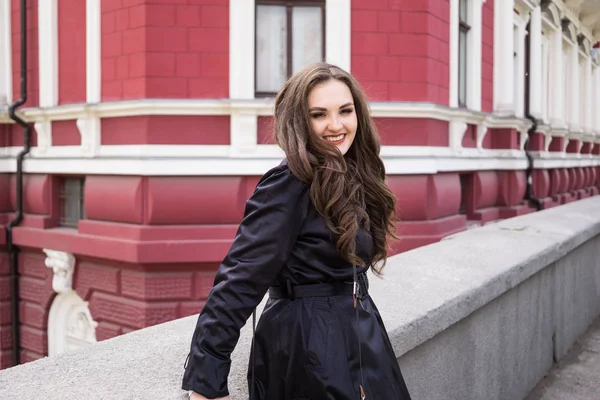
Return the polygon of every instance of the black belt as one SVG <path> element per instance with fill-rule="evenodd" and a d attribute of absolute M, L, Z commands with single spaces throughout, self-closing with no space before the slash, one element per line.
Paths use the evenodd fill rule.
<path fill-rule="evenodd" d="M 337 281 L 324 283 L 304 285 L 292 285 L 288 279 L 286 286 L 271 286 L 269 289 L 269 296 L 274 299 L 292 299 L 306 297 L 319 297 L 326 296 L 349 295 L 354 294 L 354 282 Z M 358 275 L 358 283 L 357 298 L 362 299 L 368 295 L 368 282 L 365 274 Z"/>

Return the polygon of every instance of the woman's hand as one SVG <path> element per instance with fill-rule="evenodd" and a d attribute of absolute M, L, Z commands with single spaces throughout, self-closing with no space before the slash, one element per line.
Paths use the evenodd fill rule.
<path fill-rule="evenodd" d="M 209 399 L 201 395 L 194 392 L 191 392 L 190 399 L 193 400 L 231 400 L 231 398 L 230 396 L 222 397 L 214 399 Z"/>

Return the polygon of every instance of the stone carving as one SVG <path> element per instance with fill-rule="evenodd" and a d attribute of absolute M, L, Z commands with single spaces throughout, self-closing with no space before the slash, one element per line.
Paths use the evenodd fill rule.
<path fill-rule="evenodd" d="M 87 306 L 87 303 L 83 303 L 80 307 L 72 311 L 68 318 L 65 334 L 66 347 L 65 351 L 70 351 L 85 347 L 97 341 L 96 339 L 95 330 L 98 324 L 98 323 L 94 321 Z"/>
<path fill-rule="evenodd" d="M 45 264 L 48 268 L 52 268 L 54 275 L 52 283 L 53 290 L 58 293 L 69 293 L 72 289 L 72 279 L 74 271 L 75 261 L 75 257 L 70 253 L 48 249 L 42 249 L 47 256 L 45 260 Z"/>

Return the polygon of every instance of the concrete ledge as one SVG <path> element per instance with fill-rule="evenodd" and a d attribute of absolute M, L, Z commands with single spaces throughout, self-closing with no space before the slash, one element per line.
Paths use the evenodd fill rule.
<path fill-rule="evenodd" d="M 381 312 L 413 398 L 430 400 L 471 399 L 522 399 L 551 367 L 553 359 L 559 359 L 600 312 L 600 197 L 593 197 L 563 206 L 507 220 L 451 236 L 440 242 L 393 257 L 388 261 L 384 279 L 371 278 L 371 292 Z M 0 399 L 75 398 L 125 399 L 132 398 L 157 399 L 182 399 L 185 393 L 180 388 L 183 366 L 196 320 L 195 316 L 159 325 L 99 343 L 89 348 L 0 371 Z M 247 323 L 233 357 L 230 388 L 234 400 L 246 399 L 246 367 L 252 327 Z"/>

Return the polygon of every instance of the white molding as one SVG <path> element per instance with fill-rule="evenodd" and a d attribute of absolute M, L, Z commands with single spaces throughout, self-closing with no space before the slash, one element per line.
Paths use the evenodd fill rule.
<path fill-rule="evenodd" d="M 326 24 L 326 30 L 325 34 L 326 42 L 326 61 L 339 67 L 349 72 L 351 65 L 351 0 L 326 0 L 325 12 Z"/>
<path fill-rule="evenodd" d="M 518 37 L 516 47 L 512 50 L 517 54 L 518 74 L 512 78 L 514 78 L 513 85 L 514 85 L 513 90 L 516 91 L 515 115 L 518 117 L 524 117 L 524 110 L 525 106 L 524 102 L 525 86 L 525 38 L 527 34 L 526 28 L 530 15 L 529 13 L 521 15 L 514 13 L 514 24 L 517 28 L 517 35 Z"/>
<path fill-rule="evenodd" d="M 476 111 L 481 111 L 482 83 L 482 17 L 482 8 L 485 0 L 471 0 L 468 4 L 469 8 L 471 31 L 468 37 L 467 70 L 468 83 L 467 88 L 467 107 Z"/>
<path fill-rule="evenodd" d="M 101 144 L 101 123 L 99 118 L 93 115 L 88 115 L 77 119 L 76 124 L 81 137 L 81 155 L 85 157 L 93 157 L 97 155 Z"/>
<path fill-rule="evenodd" d="M 550 103 L 549 121 L 552 126 L 562 127 L 566 127 L 566 115 L 565 111 L 566 107 L 564 83 L 565 78 L 563 68 L 563 37 L 561 28 L 557 28 L 551 35 L 550 41 L 551 53 L 550 73 L 552 85 L 550 85 Z"/>
<path fill-rule="evenodd" d="M 250 99 L 254 98 L 255 90 L 255 0 L 230 0 L 229 10 L 229 96 L 233 99 Z"/>
<path fill-rule="evenodd" d="M 477 111 L 481 111 L 482 75 L 482 67 L 481 63 L 482 51 L 482 7 L 486 0 L 472 0 L 468 2 L 469 25 L 472 26 L 467 38 L 467 107 L 472 110 Z M 450 16 L 449 33 L 450 41 L 449 94 L 449 107 L 458 107 L 458 87 L 459 81 L 458 77 L 459 61 L 458 57 L 459 37 L 458 33 L 459 27 L 459 0 L 450 0 Z"/>
<path fill-rule="evenodd" d="M 39 65 L 42 66 L 39 70 L 39 103 L 40 107 L 51 107 L 58 104 L 58 9 L 57 0 L 38 1 L 38 49 Z"/>
<path fill-rule="evenodd" d="M 285 155 L 276 145 L 259 145 L 252 153 L 248 152 L 245 157 L 230 158 L 230 146 L 143 145 L 139 146 L 129 146 L 101 146 L 96 158 L 86 158 L 81 156 L 79 146 L 64 146 L 51 148 L 46 154 L 41 154 L 33 147 L 31 156 L 25 160 L 24 169 L 25 173 L 67 174 L 72 173 L 83 174 L 151 176 L 237 176 L 260 175 L 278 163 Z M 409 146 L 384 146 L 380 152 L 389 174 L 431 173 L 470 170 L 521 170 L 527 168 L 527 162 L 524 152 L 520 150 L 494 150 L 471 148 L 452 149 L 447 147 Z M 600 166 L 600 157 L 594 156 L 582 158 L 577 156 L 576 166 Z M 10 159 L 0 157 L 0 172 L 11 173 L 15 170 L 14 162 Z M 19 146 L 6 149 L 12 156 L 19 152 Z M 563 155 L 560 159 L 569 159 L 568 155 Z M 570 165 L 576 161 L 569 161 Z"/>
<path fill-rule="evenodd" d="M 573 29 L 576 33 L 580 33 L 584 35 L 587 39 L 591 41 L 595 41 L 594 33 L 598 32 L 592 32 L 579 18 L 579 14 L 565 4 L 563 0 L 554 0 L 553 5 L 555 4 L 555 6 L 560 13 L 561 17 L 569 19 L 573 24 Z"/>
<path fill-rule="evenodd" d="M 512 1 L 494 1 L 494 111 L 506 115 L 514 115 L 515 111 L 514 98 L 514 79 L 513 56 L 513 35 L 514 13 Z"/>
<path fill-rule="evenodd" d="M 47 120 L 44 120 L 35 122 L 34 126 L 37 136 L 37 148 L 40 153 L 45 153 L 52 145 L 52 125 L 51 121 Z"/>
<path fill-rule="evenodd" d="M 99 103 L 101 100 L 101 9 L 100 0 L 86 0 L 86 101 L 89 103 Z"/>
<path fill-rule="evenodd" d="M 12 43 L 11 20 L 11 0 L 0 0 L 0 110 L 3 110 L 3 100 L 6 104 L 4 106 L 8 107 L 13 101 L 12 97 Z"/>
<path fill-rule="evenodd" d="M 73 291 L 57 295 L 51 305 L 48 317 L 48 356 L 50 357 L 96 343 L 96 329 L 98 325 L 91 315 L 88 303 L 84 301 Z"/>
<path fill-rule="evenodd" d="M 537 6 L 531 11 L 529 39 L 530 37 L 530 71 L 538 71 L 538 73 L 530 74 L 530 83 L 529 87 L 530 97 L 530 112 L 533 117 L 540 120 L 543 118 L 543 86 L 544 82 L 543 78 L 543 74 L 539 72 L 543 70 L 543 63 L 544 61 L 542 49 L 542 16 L 540 6 Z"/>

